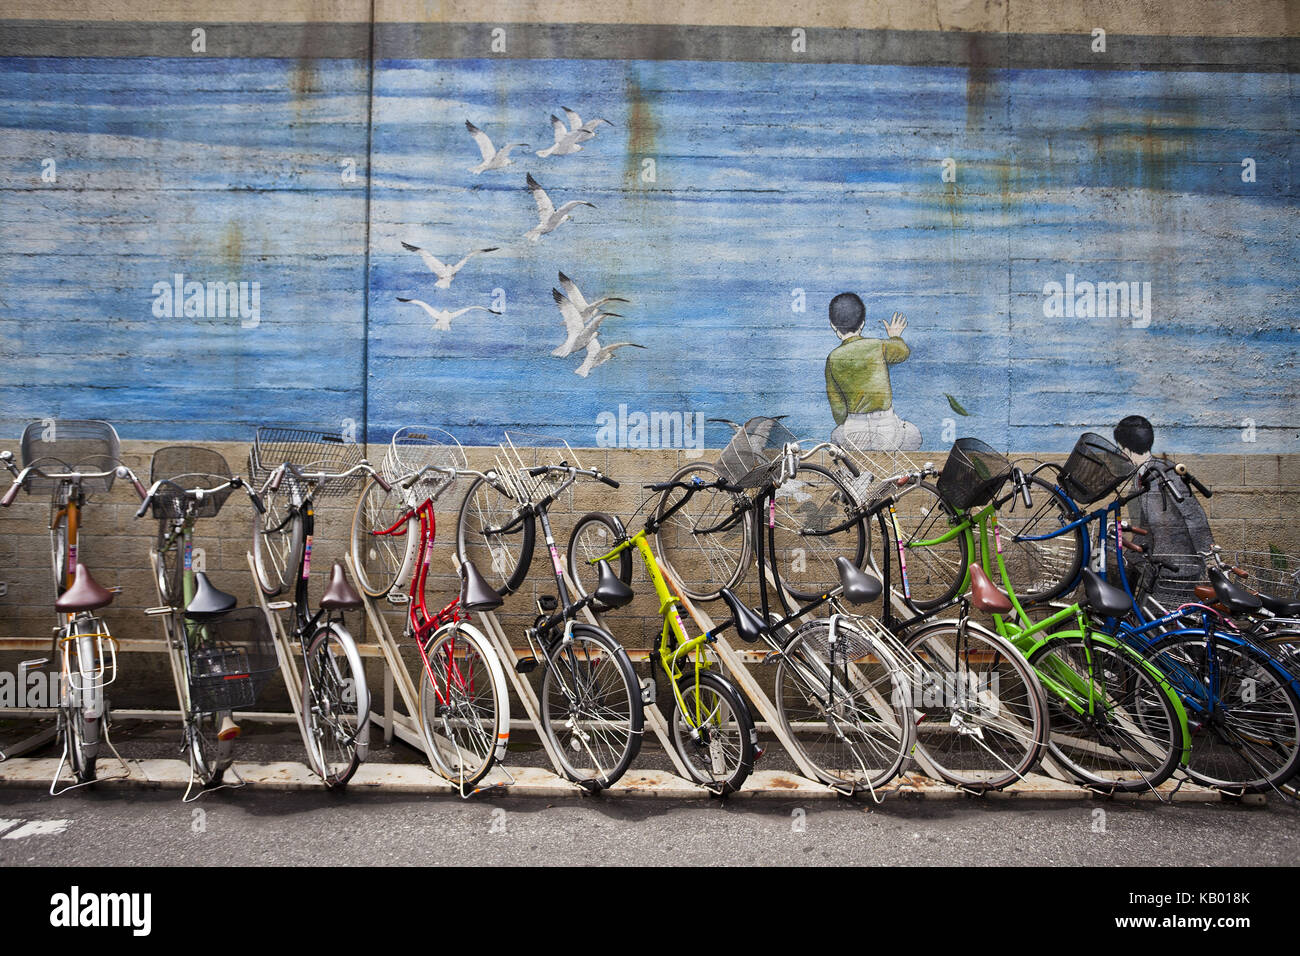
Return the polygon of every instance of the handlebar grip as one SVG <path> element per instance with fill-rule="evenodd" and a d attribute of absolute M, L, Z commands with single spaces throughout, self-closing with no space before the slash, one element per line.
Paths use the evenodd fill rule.
<path fill-rule="evenodd" d="M 270 489 L 273 492 L 278 491 L 284 478 L 285 470 L 282 466 L 275 473 L 271 482 Z"/>
<path fill-rule="evenodd" d="M 135 514 L 134 518 L 138 519 L 144 516 L 145 512 L 148 510 L 150 502 L 150 498 L 147 496 Z"/>
<path fill-rule="evenodd" d="M 11 486 L 0 500 L 0 506 L 7 507 L 12 503 L 21 487 L 21 483 L 15 482 Z"/>
<path fill-rule="evenodd" d="M 148 498 L 148 491 L 138 479 L 133 477 L 132 480 L 133 486 L 143 502 Z"/>
<path fill-rule="evenodd" d="M 1133 543 L 1126 540 L 1122 540 L 1123 547 L 1128 550 L 1140 553 L 1144 553 L 1146 549 L 1141 546 Z"/>
<path fill-rule="evenodd" d="M 1179 463 L 1175 465 L 1175 473 L 1181 477 L 1204 497 L 1208 499 L 1213 496 L 1211 490 L 1209 489 L 1189 472 L 1185 465 Z"/>
<path fill-rule="evenodd" d="M 377 471 L 373 475 L 375 480 L 386 493 L 392 490 L 390 483 L 385 480 Z"/>
<path fill-rule="evenodd" d="M 264 515 L 266 512 L 266 508 L 259 495 L 250 488 L 248 488 L 250 500 L 256 510 L 260 515 Z"/>
<path fill-rule="evenodd" d="M 601 482 L 614 489 L 617 489 L 621 486 L 619 482 L 605 475 L 598 475 L 598 478 Z"/>
<path fill-rule="evenodd" d="M 1149 530 L 1139 527 L 1130 525 L 1124 530 L 1137 535 L 1146 536 L 1150 534 Z"/>

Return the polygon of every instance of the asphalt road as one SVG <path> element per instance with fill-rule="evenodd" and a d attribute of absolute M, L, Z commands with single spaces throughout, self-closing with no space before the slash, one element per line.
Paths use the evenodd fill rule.
<path fill-rule="evenodd" d="M 123 791 L 85 792 L 52 798 L 38 790 L 0 789 L 0 866 L 51 865 L 148 866 L 207 864 L 247 866 L 307 864 L 361 865 L 552 865 L 778 865 L 1191 865 L 1224 866 L 1294 865 L 1300 861 L 1300 811 L 1281 805 L 1236 805 L 1220 802 L 1159 805 L 1090 801 L 895 799 L 879 807 L 848 801 L 665 801 L 630 798 L 574 798 L 551 801 L 520 797 L 393 796 L 365 793 L 219 791 L 186 806 L 174 792 Z"/>

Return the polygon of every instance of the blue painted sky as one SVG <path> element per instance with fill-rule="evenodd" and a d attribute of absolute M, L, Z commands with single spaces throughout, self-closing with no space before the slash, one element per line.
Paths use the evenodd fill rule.
<path fill-rule="evenodd" d="M 825 438 L 832 427 L 822 369 L 835 340 L 826 321 L 826 302 L 840 290 L 862 294 L 872 331 L 896 309 L 907 315 L 911 359 L 892 370 L 896 412 L 920 427 L 927 448 L 942 448 L 944 423 L 1014 450 L 1065 451 L 1084 427 L 1105 428 L 1132 410 L 1156 420 L 1169 447 L 1189 451 L 1291 451 L 1300 428 L 1297 376 L 1297 231 L 1292 176 L 1298 104 L 1288 75 L 986 70 L 875 66 L 585 61 L 379 61 L 374 79 L 368 342 L 364 330 L 366 65 L 346 61 L 0 60 L 0 397 L 5 430 L 51 414 L 110 418 L 125 438 L 240 439 L 260 420 L 359 421 L 365 382 L 372 440 L 405 423 L 444 424 L 466 443 L 492 443 L 505 425 L 594 444 L 597 415 L 620 406 L 730 418 L 785 412 L 797 434 Z M 618 294 L 632 300 L 602 331 L 603 340 L 639 342 L 584 379 L 572 374 L 580 359 L 548 356 L 563 337 L 550 291 L 559 269 L 574 277 L 587 295 Z M 261 322 L 153 316 L 151 287 L 179 271 L 191 279 L 260 282 Z M 1043 284 L 1081 279 L 1151 282 L 1152 325 L 1136 330 L 1126 318 L 1045 319 Z M 478 153 L 463 124 L 469 118 L 495 140 L 550 145 L 548 115 L 564 106 L 612 121 L 579 155 L 543 158 L 517 150 L 515 166 L 474 176 Z M 576 197 L 596 203 L 535 244 L 522 237 L 537 219 L 524 174 L 531 171 L 557 202 Z M 444 292 L 403 240 L 452 260 L 480 244 L 502 248 L 473 260 Z M 505 290 L 506 314 L 468 313 L 442 333 L 400 295 L 451 308 L 491 304 L 493 289 Z M 40 158 L 56 158 L 59 183 L 40 183 Z M 1242 183 L 1240 159 L 1256 159 L 1257 182 Z M 957 160 L 957 183 L 940 181 L 943 158 Z M 1243 420 L 1256 421 L 1258 442 L 1240 443 Z M 639 180 L 645 158 L 655 160 L 656 183 Z M 804 289 L 807 311 L 792 312 L 792 289 Z M 340 175 L 350 159 L 361 173 L 353 183 Z M 947 394 L 971 414 L 957 417 Z"/>

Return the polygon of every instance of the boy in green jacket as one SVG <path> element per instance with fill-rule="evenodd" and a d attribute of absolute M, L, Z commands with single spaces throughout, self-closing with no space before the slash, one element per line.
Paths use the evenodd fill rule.
<path fill-rule="evenodd" d="M 901 336 L 906 327 L 906 318 L 896 311 L 890 320 L 883 323 L 888 339 L 863 338 L 861 334 L 865 321 L 865 306 L 858 295 L 847 292 L 833 297 L 829 309 L 830 324 L 842 343 L 828 355 L 825 371 L 827 393 L 836 425 L 830 438 L 834 443 L 864 450 L 918 450 L 921 446 L 921 434 L 916 426 L 898 417 L 892 408 L 892 391 L 888 367 L 908 359 L 910 351 Z"/>

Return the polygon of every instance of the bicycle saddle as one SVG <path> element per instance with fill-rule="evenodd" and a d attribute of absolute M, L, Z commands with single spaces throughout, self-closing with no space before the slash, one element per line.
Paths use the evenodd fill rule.
<path fill-rule="evenodd" d="M 201 619 L 219 616 L 235 608 L 237 604 L 237 597 L 220 590 L 211 584 L 205 572 L 195 572 L 196 591 L 194 596 L 185 609 L 185 618 Z"/>
<path fill-rule="evenodd" d="M 351 585 L 341 563 L 334 562 L 329 583 L 319 603 L 322 609 L 333 610 L 353 609 L 361 606 L 363 602 L 360 596 Z"/>
<path fill-rule="evenodd" d="M 877 599 L 883 591 L 883 585 L 876 577 L 856 567 L 846 557 L 840 556 L 835 559 L 844 599 L 854 605 L 866 604 Z"/>
<path fill-rule="evenodd" d="M 1013 610 L 1013 605 L 1008 596 L 994 584 L 978 563 L 972 563 L 969 568 L 971 587 L 971 605 L 978 610 L 993 614 L 1006 614 Z"/>
<path fill-rule="evenodd" d="M 461 607 L 467 611 L 476 612 L 492 611 L 502 606 L 503 598 L 482 576 L 472 562 L 467 560 L 461 564 L 461 572 L 462 584 L 459 601 Z"/>
<path fill-rule="evenodd" d="M 1270 596 L 1261 592 L 1258 596 L 1262 603 L 1264 608 L 1274 615 L 1280 617 L 1295 617 L 1300 616 L 1300 601 L 1288 601 Z"/>
<path fill-rule="evenodd" d="M 749 643 L 755 643 L 763 636 L 767 629 L 765 622 L 751 609 L 747 606 L 728 588 L 722 588 L 720 595 L 730 610 L 737 633 L 741 639 Z"/>
<path fill-rule="evenodd" d="M 1109 584 L 1091 569 L 1083 569 L 1082 576 L 1086 598 L 1082 603 L 1087 609 L 1109 617 L 1122 617 L 1131 610 L 1132 604 L 1127 593 L 1122 589 Z"/>
<path fill-rule="evenodd" d="M 600 604 L 612 609 L 623 607 L 633 599 L 634 591 L 615 574 L 606 560 L 601 560 L 598 564 L 599 579 L 593 594 L 594 600 Z"/>
<path fill-rule="evenodd" d="M 1231 614 L 1244 614 L 1259 610 L 1264 605 L 1259 596 L 1243 587 L 1230 581 L 1222 570 L 1216 567 L 1209 570 L 1209 579 L 1215 590 L 1217 596 Z"/>
<path fill-rule="evenodd" d="M 74 582 L 55 602 L 56 611 L 67 613 L 94 610 L 110 604 L 114 595 L 96 582 L 85 564 L 79 563 L 76 568 Z"/>

